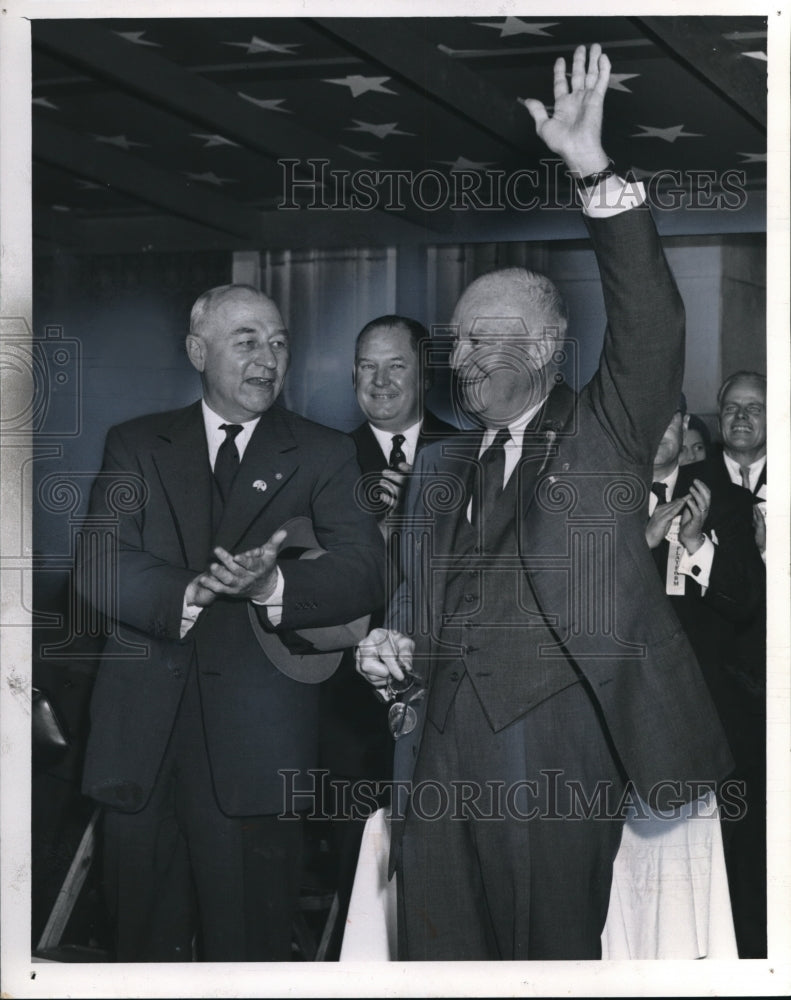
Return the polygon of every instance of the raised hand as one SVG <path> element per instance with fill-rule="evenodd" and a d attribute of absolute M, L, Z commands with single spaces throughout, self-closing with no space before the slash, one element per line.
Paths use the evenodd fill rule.
<path fill-rule="evenodd" d="M 551 118 L 542 101 L 529 98 L 523 101 L 535 122 L 537 133 L 551 150 L 562 157 L 570 171 L 580 176 L 586 176 L 606 169 L 609 160 L 601 144 L 601 137 L 604 97 L 608 86 L 611 65 L 607 56 L 602 53 L 600 44 L 593 44 L 590 49 L 587 71 L 585 65 L 585 46 L 578 46 L 574 52 L 570 88 L 566 78 L 566 63 L 564 58 L 558 58 L 554 65 L 554 106 Z"/>

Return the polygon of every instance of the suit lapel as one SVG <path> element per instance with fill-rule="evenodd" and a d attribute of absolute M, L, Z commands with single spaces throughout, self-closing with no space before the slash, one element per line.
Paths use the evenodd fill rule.
<path fill-rule="evenodd" d="M 368 423 L 366 422 L 358 427 L 353 434 L 358 454 L 358 463 L 363 473 L 381 472 L 388 464 L 379 444 Z"/>
<path fill-rule="evenodd" d="M 543 408 L 529 424 L 524 435 L 519 471 L 520 477 L 518 484 L 520 489 L 519 508 L 520 517 L 524 520 L 533 503 L 537 485 L 548 463 L 559 454 L 558 436 L 562 433 L 574 433 L 575 427 L 574 421 L 569 426 L 569 418 L 572 413 L 576 397 L 573 391 L 565 383 L 561 383 L 552 390 Z"/>
<path fill-rule="evenodd" d="M 281 410 L 275 407 L 263 414 L 246 448 L 213 543 L 233 552 L 253 522 L 289 481 L 299 466 L 299 453 L 297 443 Z"/>
<path fill-rule="evenodd" d="M 449 511 L 438 511 L 434 513 L 431 549 L 424 568 L 429 575 L 424 591 L 428 605 L 426 613 L 433 624 L 431 631 L 431 642 L 432 648 L 442 622 L 446 592 L 446 569 L 437 569 L 435 556 L 446 560 L 454 554 L 457 531 L 461 520 L 467 518 L 467 508 L 473 482 L 473 478 L 482 438 L 481 431 L 447 440 L 441 459 L 435 471 L 458 482 L 463 494 L 460 507 L 455 507 Z M 432 483 L 428 482 L 425 488 L 432 489 Z"/>
<path fill-rule="evenodd" d="M 204 568 L 210 548 L 210 515 L 212 500 L 212 486 L 206 437 L 200 401 L 186 410 L 180 412 L 167 432 L 160 435 L 160 442 L 152 451 L 152 456 L 168 501 L 179 537 L 186 566 L 196 569 Z"/>
<path fill-rule="evenodd" d="M 766 486 L 767 482 L 767 464 L 765 461 L 763 467 L 756 483 L 755 489 L 753 491 L 753 495 L 756 497 L 762 486 Z"/>

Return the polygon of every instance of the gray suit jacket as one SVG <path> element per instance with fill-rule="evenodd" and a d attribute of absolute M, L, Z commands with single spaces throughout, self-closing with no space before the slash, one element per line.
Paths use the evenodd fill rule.
<path fill-rule="evenodd" d="M 587 220 L 602 275 L 608 325 L 598 371 L 567 410 L 560 425 L 542 426 L 524 453 L 517 512 L 521 560 L 538 604 L 557 638 L 556 655 L 565 655 L 599 704 L 607 733 L 629 777 L 644 800 L 674 798 L 675 787 L 662 796 L 661 783 L 716 781 L 733 767 L 724 736 L 691 647 L 665 596 L 644 536 L 646 496 L 654 454 L 675 407 L 683 379 L 684 310 L 647 209 L 635 209 L 606 220 Z M 415 637 L 417 669 L 430 677 L 443 606 L 441 575 L 431 572 L 451 550 L 456 522 L 466 508 L 466 487 L 477 453 L 478 437 L 464 451 L 458 443 L 438 444 L 423 451 L 412 478 L 406 513 L 417 527 L 412 552 L 405 545 L 405 580 L 388 613 L 390 626 Z M 409 782 L 418 756 L 425 718 L 422 710 L 415 729 L 395 744 L 394 779 Z M 491 683 L 509 685 L 501 701 L 510 707 L 500 726 L 529 710 L 520 689 L 518 672 L 494 672 Z M 395 831 L 390 868 L 397 862 L 399 831 Z M 680 789 L 683 799 L 696 796 L 695 787 Z M 597 581 L 586 592 L 586 578 Z"/>

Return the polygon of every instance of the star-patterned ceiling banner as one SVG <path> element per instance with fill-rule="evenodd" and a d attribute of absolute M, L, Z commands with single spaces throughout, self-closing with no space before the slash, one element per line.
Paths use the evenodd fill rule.
<path fill-rule="evenodd" d="M 347 44 L 331 18 L 320 24 L 309 18 L 263 18 L 127 19 L 70 21 L 65 35 L 56 22 L 33 21 L 33 107 L 36 130 L 63 129 L 50 143 L 46 170 L 36 167 L 35 197 L 82 212 L 150 213 L 157 197 L 140 197 L 139 179 L 150 165 L 183 186 L 185 178 L 227 200 L 228 214 L 282 201 L 283 172 L 278 160 L 325 160 L 330 169 L 392 171 L 513 172 L 531 168 L 546 154 L 529 115 L 518 103 L 528 96 L 540 99 L 552 114 L 551 70 L 556 57 L 565 56 L 568 68 L 577 41 L 600 41 L 612 62 L 605 119 L 607 151 L 617 163 L 637 163 L 647 177 L 674 171 L 741 171 L 746 187 L 763 188 L 766 175 L 765 133 L 754 119 L 706 79 L 706 66 L 694 73 L 639 29 L 639 18 L 601 16 L 557 18 L 475 17 L 387 19 L 390 51 L 366 47 L 366 18 L 354 19 L 354 44 Z M 759 16 L 698 18 L 711 40 L 712 61 L 734 75 L 746 71 L 765 89 L 767 21 Z M 107 146 L 130 163 L 124 174 L 117 159 L 106 161 L 107 177 L 97 178 L 95 166 L 81 180 L 73 160 L 58 162 L 65 135 L 85 144 Z M 103 53 L 119 45 L 119 65 L 134 57 L 140 67 L 127 78 Z M 200 222 L 203 208 L 197 197 L 193 215 Z M 449 89 L 436 97 L 434 80 Z M 59 45 L 70 47 L 60 59 Z"/>
<path fill-rule="evenodd" d="M 390 81 L 390 77 L 385 76 L 381 77 L 365 77 L 358 74 L 354 74 L 341 79 L 324 79 L 323 82 L 343 86 L 349 87 L 352 96 L 355 98 L 359 97 L 366 93 L 371 92 L 395 95 L 397 92 L 385 86 L 386 83 Z"/>

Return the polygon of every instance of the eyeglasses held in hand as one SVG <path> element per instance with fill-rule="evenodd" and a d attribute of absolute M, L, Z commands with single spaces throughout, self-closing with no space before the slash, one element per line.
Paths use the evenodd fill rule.
<path fill-rule="evenodd" d="M 417 713 L 413 704 L 425 697 L 426 689 L 422 685 L 422 679 L 414 673 L 407 673 L 401 682 L 390 675 L 385 690 L 388 700 L 393 699 L 388 712 L 388 723 L 392 735 L 395 740 L 413 731 L 417 723 Z"/>

